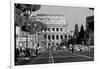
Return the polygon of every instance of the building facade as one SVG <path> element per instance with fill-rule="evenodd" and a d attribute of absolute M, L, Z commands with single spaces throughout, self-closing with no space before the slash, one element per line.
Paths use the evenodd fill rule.
<path fill-rule="evenodd" d="M 28 48 L 33 49 L 35 47 L 33 46 L 34 44 L 33 45 L 34 41 L 35 36 L 33 35 L 29 35 L 28 33 L 21 30 L 21 27 L 17 26 L 16 27 L 16 37 L 15 35 L 16 39 L 16 48 L 20 49 L 24 49 Z M 26 44 L 26 39 L 27 41 L 27 47 Z M 27 39 L 26 37 L 27 35 Z"/>
<path fill-rule="evenodd" d="M 47 29 L 48 28 L 46 32 L 43 33 L 44 37 L 46 40 L 46 44 L 47 48 L 51 47 L 52 46 L 59 46 L 62 40 L 64 39 L 68 39 L 67 26 L 67 24 L 63 15 L 58 15 L 44 14 L 37 14 L 37 16 L 33 16 L 30 18 L 34 21 L 35 19 L 35 21 L 39 21 L 47 25 Z"/>
<path fill-rule="evenodd" d="M 88 32 L 93 32 L 94 30 L 94 16 L 90 16 L 86 18 L 86 28 Z"/>
<path fill-rule="evenodd" d="M 93 45 L 94 47 L 94 16 L 90 16 L 86 18 L 86 37 L 88 41 L 89 46 L 90 45 Z"/>

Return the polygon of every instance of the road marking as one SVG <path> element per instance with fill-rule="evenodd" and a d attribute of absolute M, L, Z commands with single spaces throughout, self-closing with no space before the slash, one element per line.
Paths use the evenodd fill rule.
<path fill-rule="evenodd" d="M 23 59 L 27 60 L 31 58 L 26 57 L 28 58 L 17 58 L 19 59 Z"/>
<path fill-rule="evenodd" d="M 50 51 L 49 56 L 49 63 L 54 63 L 53 57 Z"/>
<path fill-rule="evenodd" d="M 54 63 L 53 56 L 51 54 L 51 62 Z"/>
<path fill-rule="evenodd" d="M 16 64 L 17 64 L 23 61 L 25 59 L 21 60 L 15 63 Z"/>
<path fill-rule="evenodd" d="M 51 63 L 50 60 L 50 53 L 49 56 L 49 63 Z"/>
<path fill-rule="evenodd" d="M 28 58 L 17 58 L 22 60 L 20 60 L 14 64 L 17 64 L 25 60 L 29 60 L 31 58 L 26 57 Z"/>
<path fill-rule="evenodd" d="M 88 56 L 76 54 L 75 55 L 87 58 L 92 59 L 94 58 Z"/>
<path fill-rule="evenodd" d="M 76 57 L 76 54 L 75 56 L 65 55 L 64 56 L 62 55 L 60 56 L 56 56 L 52 57 L 54 56 L 49 56 L 49 58 L 53 58 L 51 59 L 55 58 L 59 58 L 70 57 Z M 48 58 L 48 57 L 41 57 L 41 59 L 43 59 Z"/>
<path fill-rule="evenodd" d="M 73 54 L 77 56 L 86 57 L 84 58 L 94 59 L 91 57 L 87 56 L 78 54 L 72 53 Z M 70 53 L 72 52 L 67 51 Z"/>

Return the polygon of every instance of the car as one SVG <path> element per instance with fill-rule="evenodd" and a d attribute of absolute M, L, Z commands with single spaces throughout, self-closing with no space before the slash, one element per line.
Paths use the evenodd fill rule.
<path fill-rule="evenodd" d="M 70 44 L 68 49 L 70 50 L 68 51 L 72 51 L 72 46 L 73 48 L 72 44 Z"/>
<path fill-rule="evenodd" d="M 34 49 L 33 48 L 31 56 L 36 56 L 36 53 Z"/>
<path fill-rule="evenodd" d="M 77 45 L 75 45 L 74 50 L 77 52 L 81 51 L 81 48 Z"/>
<path fill-rule="evenodd" d="M 89 50 L 88 46 L 86 46 L 84 47 L 85 51 L 88 51 Z"/>
<path fill-rule="evenodd" d="M 76 51 L 78 52 L 82 49 L 77 48 L 76 47 Z"/>
<path fill-rule="evenodd" d="M 45 52 L 45 48 L 44 48 L 40 46 L 37 48 L 37 53 L 39 54 Z"/>
<path fill-rule="evenodd" d="M 66 46 L 62 46 L 62 50 L 63 48 L 64 50 L 67 49 Z"/>
<path fill-rule="evenodd" d="M 90 52 L 94 52 L 94 46 L 89 46 L 89 50 Z"/>
<path fill-rule="evenodd" d="M 57 47 L 56 50 L 61 50 L 61 47 Z"/>
<path fill-rule="evenodd" d="M 22 52 L 22 54 L 21 52 L 19 56 L 23 56 L 24 58 L 25 55 L 26 54 Z"/>
<path fill-rule="evenodd" d="M 51 46 L 51 50 L 57 50 L 57 47 L 55 46 Z"/>

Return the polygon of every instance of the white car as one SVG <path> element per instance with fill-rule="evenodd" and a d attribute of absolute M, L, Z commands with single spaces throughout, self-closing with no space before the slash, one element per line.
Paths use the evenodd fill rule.
<path fill-rule="evenodd" d="M 38 53 L 42 53 L 46 50 L 42 47 L 38 47 L 37 50 L 38 48 Z"/>
<path fill-rule="evenodd" d="M 75 51 L 79 52 L 81 49 L 80 47 L 76 46 L 74 47 Z"/>
<path fill-rule="evenodd" d="M 25 53 L 20 53 L 20 56 L 25 56 Z"/>
<path fill-rule="evenodd" d="M 63 48 L 64 50 L 67 49 L 66 46 L 62 46 L 62 50 Z"/>

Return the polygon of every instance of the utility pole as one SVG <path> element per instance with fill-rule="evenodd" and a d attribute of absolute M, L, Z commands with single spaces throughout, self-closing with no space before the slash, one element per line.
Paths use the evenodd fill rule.
<path fill-rule="evenodd" d="M 30 11 L 26 11 L 25 16 L 26 14 L 26 58 L 28 55 L 28 35 L 29 33 L 28 34 L 29 28 L 28 29 L 29 24 L 28 21 L 29 13 L 28 12 Z"/>

